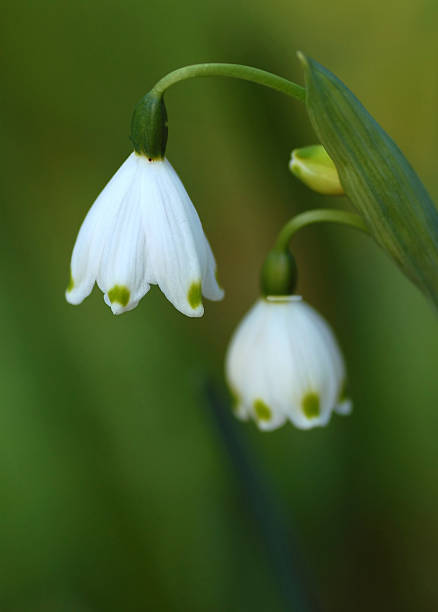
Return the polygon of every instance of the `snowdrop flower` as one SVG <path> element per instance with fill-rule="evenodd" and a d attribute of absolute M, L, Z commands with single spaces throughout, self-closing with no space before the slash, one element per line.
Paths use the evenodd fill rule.
<path fill-rule="evenodd" d="M 318 313 L 298 296 L 276 296 L 259 299 L 242 321 L 233 336 L 226 356 L 226 377 L 236 402 L 236 415 L 242 419 L 253 418 L 261 430 L 272 430 L 278 428 L 288 420 L 301 430 L 328 424 L 332 411 L 347 415 L 351 410 L 351 402 L 344 395 L 346 373 L 342 356 L 334 336 L 328 325 Z"/>
<path fill-rule="evenodd" d="M 172 304 L 183 314 L 197 318 L 203 314 L 202 296 L 212 300 L 220 300 L 224 295 L 216 280 L 216 264 L 211 248 L 205 235 L 198 215 L 180 179 L 167 159 L 150 161 L 146 156 L 133 152 L 102 191 L 89 211 L 80 229 L 73 251 L 71 263 L 71 279 L 66 294 L 66 300 L 72 304 L 79 304 L 90 294 L 95 282 L 104 293 L 104 298 L 114 314 L 120 314 L 135 308 L 140 300 L 149 290 L 151 284 L 157 284 Z"/>

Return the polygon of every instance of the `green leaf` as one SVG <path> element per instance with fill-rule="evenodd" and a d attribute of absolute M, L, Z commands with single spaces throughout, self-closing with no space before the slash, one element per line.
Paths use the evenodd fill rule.
<path fill-rule="evenodd" d="M 305 71 L 306 91 L 306 104 L 311 122 L 321 142 L 335 163 L 345 192 L 357 210 L 362 215 L 375 239 L 415 284 L 438 305 L 438 211 L 422 183 L 398 147 L 373 118 L 348 88 L 333 74 L 315 61 L 299 54 Z"/>

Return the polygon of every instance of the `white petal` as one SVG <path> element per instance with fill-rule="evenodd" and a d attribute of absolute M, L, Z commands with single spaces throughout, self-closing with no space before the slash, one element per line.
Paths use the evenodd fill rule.
<path fill-rule="evenodd" d="M 179 201 L 191 231 L 194 244 L 201 270 L 202 294 L 206 298 L 214 301 L 218 301 L 222 299 L 224 295 L 224 291 L 219 285 L 216 278 L 217 274 L 216 263 L 210 244 L 206 237 L 198 214 L 179 177 L 168 160 L 165 160 L 165 165 L 169 181 L 172 185 L 175 192 L 179 197 Z M 175 198 L 175 203 L 178 198 Z"/>
<path fill-rule="evenodd" d="M 348 416 L 352 411 L 353 407 L 352 402 L 350 399 L 346 399 L 342 401 L 335 405 L 334 410 L 337 414 L 344 416 Z"/>
<path fill-rule="evenodd" d="M 134 309 L 138 305 L 138 301 L 129 300 L 128 306 L 124 306 L 117 301 L 111 302 L 107 294 L 105 292 L 104 296 L 104 301 L 106 305 L 110 307 L 113 313 L 113 314 L 117 315 L 122 314 L 129 311 Z"/>
<path fill-rule="evenodd" d="M 72 286 L 66 293 L 66 300 L 73 304 L 79 304 L 89 295 L 96 280 L 104 246 L 114 218 L 125 194 L 128 189 L 136 170 L 135 154 L 131 154 L 104 188 L 90 209 L 81 226 L 72 254 L 71 267 Z"/>
<path fill-rule="evenodd" d="M 113 219 L 104 248 L 97 280 L 99 286 L 105 294 L 105 300 L 111 307 L 114 314 L 119 314 L 133 309 L 147 292 L 150 286 L 146 279 L 147 250 L 145 233 L 143 226 L 143 210 L 139 203 L 143 196 L 142 167 L 139 165 L 127 192 L 124 196 L 117 212 Z"/>
<path fill-rule="evenodd" d="M 337 399 L 339 382 L 337 372 L 333 362 L 333 339 L 330 331 L 324 320 L 309 306 L 303 302 L 298 302 L 288 309 L 285 325 L 289 339 L 293 376 L 290 377 L 293 400 L 290 406 L 289 417 L 296 426 L 304 429 L 327 424 Z M 319 414 L 311 417 L 306 412 L 306 405 L 308 398 L 316 395 L 319 402 Z"/>
<path fill-rule="evenodd" d="M 202 274 L 202 294 L 208 299 L 214 301 L 219 301 L 223 299 L 224 295 L 224 291 L 220 286 L 217 280 L 217 269 L 216 262 L 210 245 L 203 232 L 202 235 L 205 241 L 205 252 L 203 269 Z"/>
<path fill-rule="evenodd" d="M 172 304 L 183 313 L 189 316 L 201 316 L 203 312 L 201 297 L 203 279 L 207 277 L 208 283 L 209 295 L 219 300 L 222 293 L 218 287 L 215 295 L 211 288 L 213 282 L 208 274 L 214 266 L 214 260 L 197 214 L 180 180 L 168 161 L 150 162 L 148 171 L 143 174 L 143 189 L 150 194 L 148 201 L 144 201 L 144 217 L 148 248 L 148 282 L 157 284 Z"/>
<path fill-rule="evenodd" d="M 265 306 L 264 302 L 260 299 L 253 307 L 245 317 L 231 340 L 226 359 L 226 375 L 230 385 L 236 391 L 241 411 L 253 417 L 260 429 L 269 430 L 279 427 L 285 420 L 284 414 L 278 408 L 272 393 L 273 388 L 270 382 L 270 373 L 266 366 L 269 362 L 269 358 L 265 353 L 265 349 L 269 349 L 269 345 L 266 341 L 266 333 L 270 328 L 268 320 L 270 312 Z"/>

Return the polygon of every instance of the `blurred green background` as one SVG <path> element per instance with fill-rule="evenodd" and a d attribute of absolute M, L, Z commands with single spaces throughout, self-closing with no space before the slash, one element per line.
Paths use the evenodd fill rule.
<path fill-rule="evenodd" d="M 295 50 L 302 49 L 340 76 L 403 149 L 437 202 L 436 146 L 438 135 L 438 6 L 436 0 L 400 0 L 396 5 L 375 0 L 313 2 L 213 0 L 209 2 L 42 0 L 13 3 L 2 1 L 1 223 L 0 376 L 0 612 L 201 611 L 276 611 L 291 609 L 280 588 L 262 524 L 200 390 L 206 373 L 221 378 L 223 357 L 232 329 L 257 296 L 259 267 L 281 224 L 297 211 L 331 204 L 296 182 L 286 169 L 291 148 L 316 141 L 301 104 L 253 85 L 229 80 L 198 80 L 179 85 L 168 93 L 169 133 L 168 154 L 197 207 L 219 263 L 220 278 L 227 292 L 225 302 L 207 304 L 202 320 L 184 318 L 155 290 L 133 312 L 114 318 L 97 290 L 79 307 L 68 306 L 63 297 L 71 251 L 81 221 L 97 194 L 130 152 L 129 125 L 133 105 L 163 74 L 181 65 L 206 61 L 248 63 L 303 82 Z M 334 417 L 328 428 L 304 433 L 288 426 L 268 435 L 236 422 L 235 427 L 268 485 L 268 503 L 276 506 L 311 592 L 323 611 L 437 610 L 436 552 L 438 545 L 438 331 L 435 311 L 368 238 L 344 229 L 317 227 L 302 232 L 293 243 L 300 268 L 300 292 L 331 321 L 346 354 L 355 409 L 351 418 Z"/>

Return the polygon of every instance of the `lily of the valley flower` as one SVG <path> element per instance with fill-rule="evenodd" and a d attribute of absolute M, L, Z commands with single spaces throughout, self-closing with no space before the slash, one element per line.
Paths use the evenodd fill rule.
<path fill-rule="evenodd" d="M 342 355 L 331 329 L 321 316 L 298 296 L 278 296 L 259 299 L 239 325 L 231 341 L 226 358 L 226 374 L 228 383 L 235 399 L 237 416 L 245 420 L 252 417 L 261 430 L 274 430 L 289 420 L 298 428 L 306 429 L 327 424 L 333 411 L 347 415 L 351 410 L 351 402 L 344 397 L 346 373 Z"/>
<path fill-rule="evenodd" d="M 67 301 L 73 304 L 79 304 L 90 294 L 95 282 L 104 293 L 104 299 L 116 315 L 135 308 L 140 300 L 149 290 L 151 284 L 157 284 L 172 304 L 182 313 L 197 318 L 203 314 L 202 296 L 212 300 L 220 300 L 224 295 L 216 280 L 216 264 L 211 248 L 205 235 L 198 215 L 180 179 L 167 159 L 150 161 L 145 156 L 132 153 L 102 191 L 89 211 L 80 229 L 73 251 L 71 263 L 71 279 L 66 294 Z"/>

